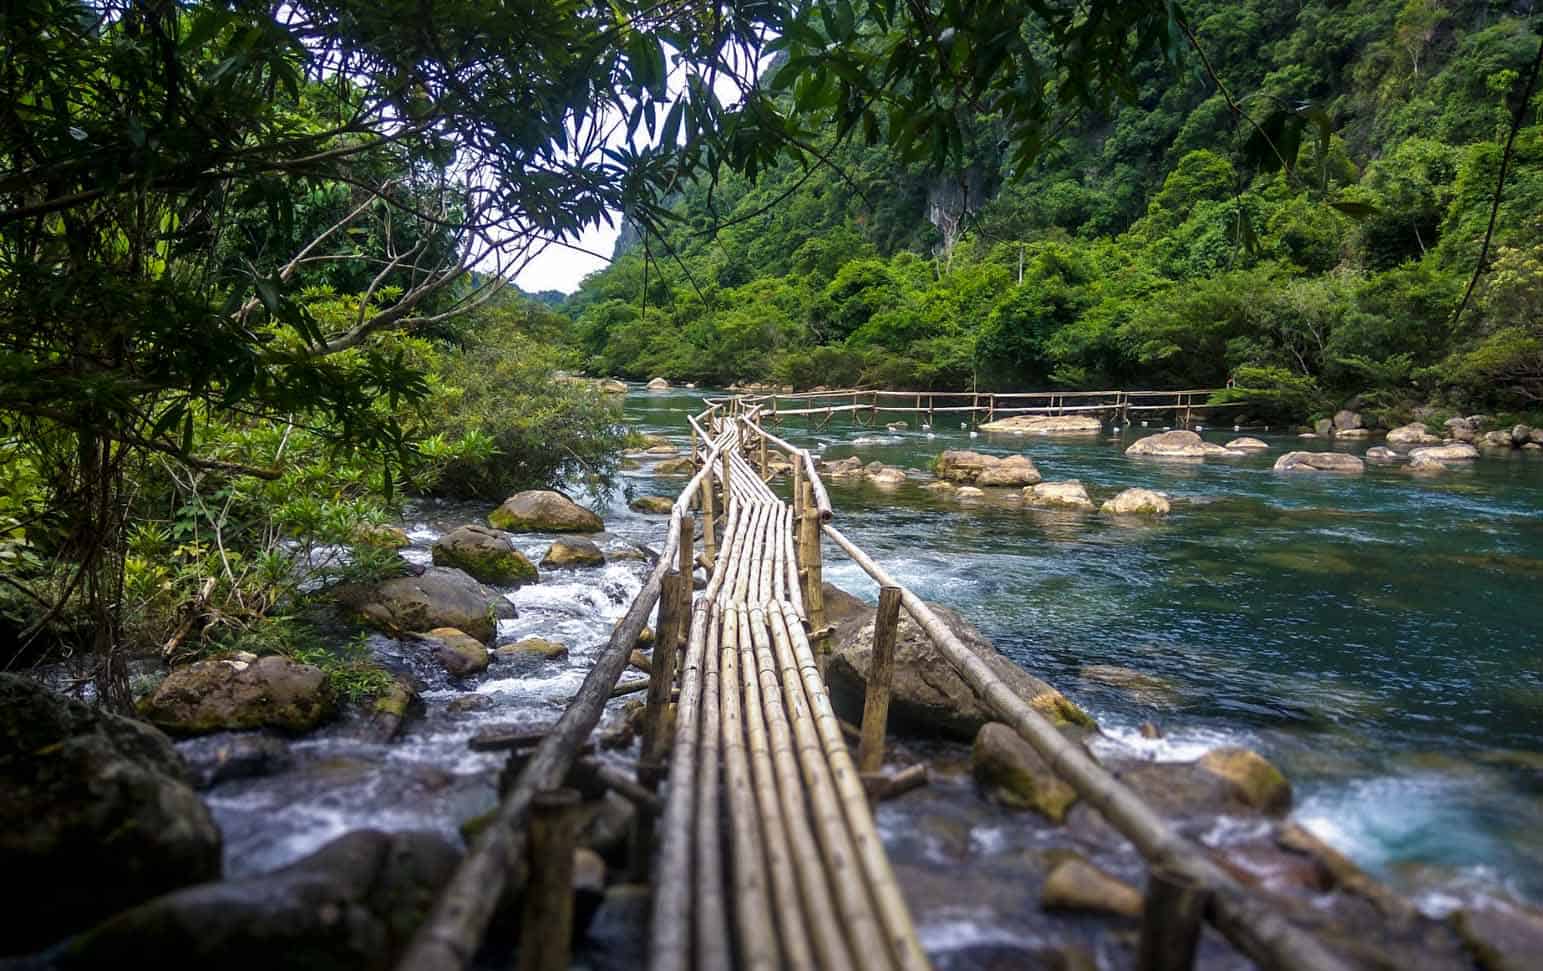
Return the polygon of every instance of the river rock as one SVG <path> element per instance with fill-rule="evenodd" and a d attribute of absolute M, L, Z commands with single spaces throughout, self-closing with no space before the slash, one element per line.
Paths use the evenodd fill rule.
<path fill-rule="evenodd" d="M 1390 448 L 1383 446 L 1375 446 L 1367 450 L 1364 457 L 1366 461 L 1389 463 L 1399 461 L 1403 458 L 1399 453 Z"/>
<path fill-rule="evenodd" d="M 460 678 L 484 672 L 490 664 L 491 655 L 483 642 L 459 629 L 444 627 L 427 632 L 434 658 L 451 677 Z"/>
<path fill-rule="evenodd" d="M 1019 434 L 1096 434 L 1102 430 L 1102 422 L 1099 418 L 1082 415 L 1052 416 L 1034 416 L 1024 415 L 995 420 L 980 426 L 980 431 Z"/>
<path fill-rule="evenodd" d="M 1204 441 L 1197 433 L 1181 429 L 1151 435 L 1138 440 L 1126 449 L 1126 455 L 1159 458 L 1188 459 L 1203 459 L 1210 455 L 1225 456 L 1234 456 L 1238 454 L 1224 447 Z"/>
<path fill-rule="evenodd" d="M 903 431 L 909 428 L 908 422 L 901 420 L 887 423 L 885 429 L 892 432 L 899 431 Z"/>
<path fill-rule="evenodd" d="M 944 480 L 935 480 L 928 483 L 923 487 L 928 491 L 940 495 L 947 495 L 955 493 L 959 488 L 952 483 Z"/>
<path fill-rule="evenodd" d="M 1543 912 L 1497 899 L 1487 898 L 1453 914 L 1452 925 L 1477 960 L 1477 966 L 1486 971 L 1529 971 L 1536 968 L 1543 953 Z"/>
<path fill-rule="evenodd" d="M 1041 889 L 1040 903 L 1046 909 L 1090 910 L 1133 918 L 1139 917 L 1143 907 L 1143 896 L 1137 889 L 1105 873 L 1079 857 L 1072 857 L 1057 864 L 1047 876 Z"/>
<path fill-rule="evenodd" d="M 946 450 L 934 460 L 933 470 L 938 479 L 958 483 L 973 483 L 985 469 L 999 461 L 995 456 L 990 456 L 970 450 Z"/>
<path fill-rule="evenodd" d="M 1346 409 L 1337 412 L 1333 418 L 1333 428 L 1337 434 L 1344 431 L 1357 430 L 1363 429 L 1363 420 L 1361 415 L 1354 411 Z"/>
<path fill-rule="evenodd" d="M 361 545 L 390 550 L 403 548 L 410 545 L 410 539 L 405 530 L 397 526 L 381 524 L 371 524 L 359 527 L 354 534 L 355 541 Z"/>
<path fill-rule="evenodd" d="M 1438 475 L 1447 472 L 1449 467 L 1437 459 L 1427 456 L 1412 456 L 1405 470 L 1409 473 L 1417 475 Z"/>
<path fill-rule="evenodd" d="M 1372 431 L 1367 428 L 1356 428 L 1335 431 L 1335 439 L 1352 440 L 1369 439 L 1372 435 Z"/>
<path fill-rule="evenodd" d="M 1510 434 L 1513 445 L 1519 447 L 1530 442 L 1533 430 L 1531 427 L 1525 424 L 1518 424 L 1512 427 Z"/>
<path fill-rule="evenodd" d="M 388 743 L 398 735 L 402 725 L 411 717 L 420 716 L 426 708 L 415 686 L 405 675 L 397 675 L 387 689 L 381 692 L 369 705 L 368 720 L 364 734 L 367 739 L 378 744 Z"/>
<path fill-rule="evenodd" d="M 938 651 L 929 636 L 903 611 L 897 630 L 894 678 L 888 724 L 891 730 L 928 735 L 942 734 L 964 741 L 972 741 L 982 726 L 994 719 L 991 710 Z M 860 721 L 867 674 L 871 667 L 874 607 L 827 583 L 823 586 L 828 621 L 834 628 L 828 678 L 834 705 L 852 722 Z M 984 661 L 1019 697 L 1028 701 L 1055 724 L 1094 727 L 1090 717 L 1058 691 L 1003 657 L 977 629 L 949 607 L 930 606 L 967 648 Z"/>
<path fill-rule="evenodd" d="M 1225 449 L 1233 451 L 1261 451 L 1270 449 L 1269 444 L 1255 437 L 1244 436 L 1232 440 L 1226 443 Z"/>
<path fill-rule="evenodd" d="M 499 531 L 476 525 L 461 526 L 442 537 L 432 546 L 432 561 L 437 566 L 453 567 L 464 571 L 479 581 L 504 585 L 518 585 L 528 582 L 536 582 L 539 578 L 536 567 Z"/>
<path fill-rule="evenodd" d="M 976 735 L 971 752 L 971 767 L 976 780 L 999 801 L 1012 807 L 1035 810 L 1056 825 L 1062 822 L 1068 809 L 1077 799 L 1076 790 L 1059 778 L 1033 747 L 1007 725 L 992 722 L 983 726 Z"/>
<path fill-rule="evenodd" d="M 9 889 L 4 921 L 0 921 L 0 955 L 30 952 L 122 909 L 183 886 L 219 877 L 221 863 L 221 835 L 204 804 L 193 790 L 186 764 L 166 736 L 151 726 L 54 694 L 28 678 L 0 673 L 0 870 Z M 118 953 L 117 964 L 123 965 L 126 951 Z"/>
<path fill-rule="evenodd" d="M 1332 437 L 1334 429 L 1332 418 L 1316 419 L 1313 428 L 1314 433 L 1320 437 Z"/>
<path fill-rule="evenodd" d="M 655 391 L 660 390 L 666 390 L 670 388 L 670 383 L 662 377 L 656 377 L 647 383 L 647 389 Z"/>
<path fill-rule="evenodd" d="M 602 566 L 605 562 L 605 557 L 599 546 L 587 539 L 573 537 L 554 541 L 541 561 L 542 566 L 548 568 L 568 568 Z"/>
<path fill-rule="evenodd" d="M 1409 453 L 1412 461 L 1423 458 L 1442 463 L 1458 463 L 1472 461 L 1479 458 L 1479 450 L 1471 444 L 1462 442 L 1455 442 L 1449 444 L 1416 448 Z"/>
<path fill-rule="evenodd" d="M 972 486 L 961 486 L 954 490 L 953 494 L 955 498 L 961 501 L 978 500 L 985 498 L 986 494 L 982 489 Z"/>
<path fill-rule="evenodd" d="M 1453 439 L 1460 442 L 1472 442 L 1476 436 L 1477 430 L 1475 426 L 1469 419 L 1462 417 L 1455 417 L 1445 421 L 1444 426 L 1448 435 Z"/>
<path fill-rule="evenodd" d="M 667 459 L 654 465 L 653 470 L 655 474 L 664 475 L 693 475 L 696 470 L 696 465 L 690 457 L 683 457 L 674 459 Z M 596 530 L 573 530 L 577 531 L 598 531 Z"/>
<path fill-rule="evenodd" d="M 1267 813 L 1284 814 L 1290 807 L 1292 796 L 1291 786 L 1280 771 L 1270 762 L 1252 750 L 1240 747 L 1224 747 L 1207 752 L 1197 763 L 1199 769 L 1228 781 L 1238 799 L 1247 805 Z"/>
<path fill-rule="evenodd" d="M 514 606 L 495 590 L 482 584 L 460 569 L 433 566 L 417 576 L 391 579 L 371 588 L 348 587 L 339 592 L 339 599 L 368 622 L 393 634 L 423 632 L 444 627 L 457 628 L 485 642 L 493 638 L 497 620 L 514 618 Z"/>
<path fill-rule="evenodd" d="M 669 457 L 678 454 L 679 450 L 676 446 L 667 442 L 649 446 L 642 451 L 644 455 L 659 457 Z"/>
<path fill-rule="evenodd" d="M 651 515 L 669 515 L 673 512 L 674 499 L 662 496 L 639 496 L 629 502 L 629 508 L 636 512 Z"/>
<path fill-rule="evenodd" d="M 1122 515 L 1166 516 L 1171 510 L 1171 503 L 1162 493 L 1140 488 L 1129 488 L 1104 502 L 1100 510 L 1105 514 Z"/>
<path fill-rule="evenodd" d="M 238 779 L 264 777 L 283 771 L 293 764 L 292 754 L 283 739 L 264 731 L 220 733 L 197 737 L 179 744 L 178 751 L 186 763 L 195 788 L 205 789 L 222 782 Z"/>
<path fill-rule="evenodd" d="M 1364 462 L 1358 457 L 1346 453 L 1293 451 L 1285 454 L 1278 459 L 1273 468 L 1277 472 L 1324 472 L 1346 474 L 1358 474 L 1364 472 Z"/>
<path fill-rule="evenodd" d="M 266 728 L 293 733 L 307 732 L 335 715 L 337 704 L 326 674 L 321 669 L 280 656 L 267 656 L 255 660 L 225 659 L 203 660 L 173 669 L 138 706 L 140 716 L 170 734 L 185 736 Z"/>
<path fill-rule="evenodd" d="M 1040 507 L 1055 508 L 1091 512 L 1096 508 L 1089 498 L 1085 488 L 1078 479 L 1059 482 L 1042 482 L 1023 490 L 1023 498 L 1028 504 Z"/>
<path fill-rule="evenodd" d="M 561 494 L 551 490 L 527 490 L 509 498 L 489 516 L 489 521 L 495 528 L 516 532 L 601 532 L 605 528 L 601 518 L 593 512 L 580 506 Z"/>
<path fill-rule="evenodd" d="M 501 660 L 526 660 L 530 659 L 551 660 L 566 658 L 570 650 L 560 642 L 538 637 L 527 637 L 513 643 L 499 646 L 494 653 Z"/>
<path fill-rule="evenodd" d="M 1510 431 L 1489 431 L 1478 437 L 1474 443 L 1481 447 L 1503 449 L 1510 449 L 1513 445 Z"/>
<path fill-rule="evenodd" d="M 861 474 L 863 470 L 863 463 L 860 457 L 854 455 L 838 460 L 825 461 L 821 463 L 821 472 L 831 477 L 848 477 Z"/>
<path fill-rule="evenodd" d="M 907 480 L 906 472 L 898 468 L 886 466 L 876 470 L 865 472 L 865 481 L 875 485 L 885 487 L 892 487 L 904 484 Z"/>
<path fill-rule="evenodd" d="M 70 942 L 58 956 L 61 968 L 122 968 L 126 955 L 132 955 L 131 965 L 167 971 L 205 971 L 209 968 L 383 969 L 393 967 L 457 865 L 460 853 L 438 834 L 422 832 L 385 833 L 360 829 L 340 837 L 307 857 L 271 873 L 235 880 L 202 884 L 170 893 L 116 916 Z"/>
<path fill-rule="evenodd" d="M 1388 432 L 1386 440 L 1390 446 L 1405 446 L 1436 445 L 1441 443 L 1441 439 L 1430 433 L 1424 424 L 1419 422 L 1415 422 L 1395 428 Z"/>
<path fill-rule="evenodd" d="M 1005 458 L 983 469 L 975 480 L 975 484 L 980 487 L 1004 486 L 1009 487 L 1031 486 L 1040 482 L 1042 477 L 1031 459 L 1023 455 L 1013 455 Z"/>
<path fill-rule="evenodd" d="M 628 387 L 625 382 L 612 378 L 602 379 L 598 382 L 598 389 L 604 394 L 626 394 L 628 391 Z"/>

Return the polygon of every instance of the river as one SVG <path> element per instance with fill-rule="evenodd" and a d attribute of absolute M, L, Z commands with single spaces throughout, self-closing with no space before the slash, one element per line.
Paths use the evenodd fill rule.
<path fill-rule="evenodd" d="M 1154 426 L 1078 439 L 979 435 L 958 428 L 891 432 L 838 423 L 816 431 L 795 418 L 778 433 L 828 459 L 854 455 L 914 470 L 909 484 L 888 489 L 837 480 L 828 483 L 838 526 L 922 597 L 959 609 L 1008 655 L 1092 712 L 1113 744 L 1159 759 L 1186 759 L 1219 744 L 1247 744 L 1277 763 L 1295 786 L 1294 818 L 1435 913 L 1492 888 L 1534 903 L 1543 901 L 1543 622 L 1543 461 L 1534 455 L 1493 455 L 1437 478 L 1414 478 L 1396 468 L 1369 466 L 1365 476 L 1278 475 L 1270 467 L 1281 451 L 1302 446 L 1293 435 L 1253 432 L 1273 446 L 1266 454 L 1192 464 L 1132 459 L 1122 449 Z M 377 657 L 420 680 L 428 713 L 389 746 L 359 741 L 346 725 L 323 731 L 293 745 L 298 768 L 276 776 L 222 783 L 207 795 L 226 837 L 227 874 L 255 873 L 289 862 L 350 828 L 432 828 L 455 838 L 459 823 L 493 806 L 498 757 L 468 752 L 467 737 L 491 725 L 552 723 L 642 582 L 644 563 L 618 559 L 597 572 L 557 574 L 508 593 L 521 615 L 500 625 L 500 641 L 537 634 L 567 643 L 570 657 L 535 668 L 494 667 L 477 682 L 453 684 L 417 651 L 382 636 L 370 638 Z M 923 490 L 931 459 L 947 447 L 1030 454 L 1047 480 L 1080 478 L 1097 500 L 1133 484 L 1166 491 L 1176 502 L 1165 521 L 1139 524 L 989 503 L 968 506 Z M 661 542 L 663 520 L 627 510 L 632 495 L 674 495 L 683 479 L 651 475 L 646 465 L 628 472 L 603 507 L 609 549 Z M 700 409 L 700 393 L 633 391 L 623 409 L 633 428 L 685 440 L 687 415 Z M 486 516 L 483 506 L 423 503 L 410 509 L 408 558 L 424 564 L 437 535 Z M 1168 689 L 1136 697 L 1082 676 L 1088 665 L 1119 665 L 1161 678 Z M 873 600 L 872 582 L 826 544 L 826 579 Z M 885 807 L 878 816 L 892 850 L 907 837 L 905 812 Z M 521 536 L 520 547 L 537 561 L 551 537 Z M 1147 741 L 1136 730 L 1146 720 L 1160 725 L 1166 737 Z M 946 947 L 946 928 L 933 928 L 930 946 Z M 1213 442 L 1235 437 L 1229 428 L 1203 432 Z"/>

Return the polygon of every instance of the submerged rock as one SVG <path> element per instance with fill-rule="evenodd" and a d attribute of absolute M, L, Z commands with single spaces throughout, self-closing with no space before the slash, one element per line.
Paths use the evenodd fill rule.
<path fill-rule="evenodd" d="M 444 567 L 432 567 L 419 576 L 391 579 L 372 588 L 351 587 L 339 592 L 339 599 L 371 624 L 393 634 L 425 632 L 444 627 L 457 628 L 485 642 L 493 640 L 497 620 L 514 618 L 514 606 L 495 590 L 484 585 L 462 570 Z"/>
<path fill-rule="evenodd" d="M 999 419 L 979 426 L 981 431 L 1020 434 L 1094 434 L 1102 431 L 1102 421 L 1096 417 L 1078 415 L 1056 416 L 1029 416 L 1025 415 Z"/>
<path fill-rule="evenodd" d="M 1221 446 L 1204 441 L 1197 433 L 1181 429 L 1151 435 L 1138 440 L 1126 449 L 1127 456 L 1141 456 L 1157 458 L 1203 459 L 1209 456 L 1235 456 L 1239 454 Z"/>
<path fill-rule="evenodd" d="M 1226 443 L 1225 449 L 1235 451 L 1260 451 L 1270 449 L 1269 444 L 1255 437 L 1244 436 L 1232 440 Z"/>
<path fill-rule="evenodd" d="M 995 718 L 988 704 L 963 680 L 922 629 L 903 611 L 898 626 L 889 725 L 891 730 L 926 735 L 942 734 L 964 741 L 972 741 L 980 728 Z M 834 628 L 828 678 L 834 705 L 850 721 L 860 720 L 867 674 L 871 667 L 874 608 L 835 586 L 824 584 L 827 617 Z M 1060 692 L 1003 657 L 980 632 L 950 608 L 930 605 L 959 640 L 988 666 L 1015 693 L 1056 724 L 1093 727 L 1092 719 Z"/>
<path fill-rule="evenodd" d="M 148 725 L 55 694 L 25 677 L 0 673 L 0 870 L 9 889 L 4 921 L 0 923 L 0 955 L 30 952 L 122 909 L 178 887 L 219 877 L 221 862 L 221 835 L 204 804 L 193 790 L 185 762 L 165 735 Z M 118 953 L 116 963 L 121 967 L 126 954 Z"/>
<path fill-rule="evenodd" d="M 70 942 L 56 956 L 57 968 L 120 968 L 131 954 L 133 966 L 204 971 L 209 968 L 383 969 L 392 967 L 455 869 L 460 853 L 437 834 L 418 832 L 386 833 L 364 830 L 346 834 L 299 861 L 271 873 L 238 880 L 202 884 L 167 894 L 120 914 Z"/>
<path fill-rule="evenodd" d="M 501 533 L 483 526 L 467 525 L 458 528 L 440 538 L 432 547 L 432 560 L 435 565 L 461 569 L 479 581 L 503 585 L 516 585 L 539 580 L 537 568 Z"/>
<path fill-rule="evenodd" d="M 1282 455 L 1273 466 L 1275 472 L 1323 472 L 1343 474 L 1358 474 L 1364 472 L 1364 462 L 1358 457 L 1344 453 L 1330 452 L 1315 452 L 1293 451 Z"/>
<path fill-rule="evenodd" d="M 1166 516 L 1171 510 L 1171 504 L 1167 497 L 1161 493 L 1141 488 L 1131 488 L 1122 491 L 1102 504 L 1101 512 L 1113 515 L 1129 515 Z"/>
<path fill-rule="evenodd" d="M 446 627 L 428 631 L 434 659 L 453 677 L 459 678 L 481 673 L 487 669 L 491 660 L 491 655 L 483 642 L 458 629 Z"/>
<path fill-rule="evenodd" d="M 193 735 L 267 728 L 293 733 L 307 732 L 336 714 L 335 696 L 323 670 L 278 655 L 249 660 L 231 659 L 204 660 L 173 669 L 138 706 L 141 716 L 163 730 L 175 735 Z"/>
<path fill-rule="evenodd" d="M 674 499 L 662 496 L 639 496 L 629 502 L 629 508 L 636 512 L 652 515 L 669 515 L 673 512 Z"/>
<path fill-rule="evenodd" d="M 1084 486 L 1078 479 L 1059 482 L 1042 482 L 1023 490 L 1023 498 L 1029 504 L 1034 506 L 1092 512 L 1096 508 L 1090 499 Z"/>
<path fill-rule="evenodd" d="M 557 492 L 548 490 L 529 490 L 513 495 L 489 516 L 490 524 L 496 528 L 516 532 L 602 532 L 605 526 L 599 516 Z"/>
<path fill-rule="evenodd" d="M 223 733 L 202 736 L 180 744 L 178 750 L 186 762 L 196 787 L 204 789 L 224 781 L 268 776 L 289 768 L 293 761 L 288 745 L 280 738 L 264 732 L 249 732 Z"/>
<path fill-rule="evenodd" d="M 953 491 L 953 496 L 960 501 L 973 500 L 977 500 L 985 498 L 986 494 L 982 489 L 972 486 L 961 486 Z"/>
<path fill-rule="evenodd" d="M 555 540 L 542 560 L 542 566 L 550 568 L 567 568 L 600 566 L 605 563 L 605 556 L 596 544 L 586 539 L 577 538 Z"/>
<path fill-rule="evenodd" d="M 1402 457 L 1399 453 L 1390 448 L 1383 446 L 1376 446 L 1367 450 L 1364 457 L 1366 461 L 1387 463 L 1400 461 Z"/>
<path fill-rule="evenodd" d="M 1165 706 L 1176 704 L 1181 700 L 1181 693 L 1169 682 L 1162 678 L 1125 667 L 1110 665 L 1084 665 L 1079 672 L 1083 679 L 1118 689 L 1132 700 L 1148 705 Z"/>
<path fill-rule="evenodd" d="M 871 484 L 883 487 L 891 487 L 903 484 L 908 480 L 905 472 L 899 468 L 886 466 L 876 470 L 865 472 L 865 480 Z"/>
<path fill-rule="evenodd" d="M 1076 790 L 1060 779 L 1033 747 L 1005 724 L 993 722 L 983 726 L 977 734 L 972 747 L 971 762 L 973 775 L 996 799 L 1010 806 L 1034 810 L 1053 823 L 1061 824 L 1070 806 L 1077 800 Z"/>

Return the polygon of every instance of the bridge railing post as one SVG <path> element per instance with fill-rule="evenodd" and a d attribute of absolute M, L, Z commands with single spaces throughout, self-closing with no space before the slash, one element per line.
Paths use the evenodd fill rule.
<path fill-rule="evenodd" d="M 572 935 L 574 854 L 577 838 L 580 794 L 572 788 L 557 788 L 536 793 L 530 803 L 529 832 L 529 854 L 530 878 L 522 898 L 522 914 L 517 968 L 521 971 L 563 971 L 569 967 Z"/>
<path fill-rule="evenodd" d="M 894 669 L 894 656 L 902 593 L 898 586 L 883 586 L 881 590 L 875 621 L 873 640 L 873 653 L 867 677 L 858 754 L 858 771 L 864 775 L 878 772 L 883 764 L 887 720 Z"/>
<path fill-rule="evenodd" d="M 826 674 L 830 649 L 823 600 L 823 581 L 820 512 L 815 501 L 812 483 L 805 479 L 801 496 L 803 510 L 799 526 L 799 573 L 809 626 L 809 637 L 815 650 L 817 665 L 823 678 Z"/>
<path fill-rule="evenodd" d="M 671 698 L 679 636 L 681 605 L 680 585 L 684 582 L 689 596 L 691 574 L 672 569 L 665 574 L 661 582 L 654 650 L 650 664 L 650 677 L 645 705 L 639 769 L 640 774 L 657 774 L 661 760 L 667 713 Z M 645 784 L 652 784 L 653 779 L 644 779 Z"/>

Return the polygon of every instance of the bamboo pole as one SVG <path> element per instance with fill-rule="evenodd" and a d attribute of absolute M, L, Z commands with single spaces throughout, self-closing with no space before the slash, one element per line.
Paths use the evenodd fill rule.
<path fill-rule="evenodd" d="M 779 967 L 780 955 L 764 861 L 765 849 L 755 812 L 755 799 L 746 748 L 739 682 L 739 607 L 732 604 L 725 609 L 720 654 L 720 696 L 724 778 L 730 810 L 733 898 L 741 965 L 749 969 L 773 969 Z"/>
<path fill-rule="evenodd" d="M 860 773 L 879 772 L 883 764 L 887 719 L 894 668 L 894 659 L 901 595 L 899 587 L 886 586 L 881 589 L 873 637 L 873 655 L 868 673 L 863 711 L 858 760 Z"/>
<path fill-rule="evenodd" d="M 710 475 L 704 478 L 701 487 L 701 505 L 703 513 L 703 552 L 704 562 L 710 567 L 716 562 L 715 522 L 714 501 Z M 712 462 L 708 462 L 703 468 L 710 468 Z"/>
<path fill-rule="evenodd" d="M 825 632 L 825 616 L 823 596 L 823 573 L 821 560 L 820 523 L 818 515 L 808 508 L 813 505 L 812 496 L 806 483 L 805 503 L 806 513 L 800 524 L 800 578 L 811 638 L 816 644 L 821 676 L 825 674 L 828 663 L 828 637 Z"/>
<path fill-rule="evenodd" d="M 530 882 L 523 899 L 518 965 L 519 971 L 565 971 L 569 967 L 572 935 L 574 853 L 578 827 L 579 792 L 570 788 L 558 788 L 536 793 L 531 802 L 530 831 Z"/>
<path fill-rule="evenodd" d="M 721 648 L 721 610 L 712 603 L 703 678 L 701 742 L 696 798 L 698 809 L 695 821 L 694 845 L 695 885 L 690 888 L 695 906 L 696 967 L 705 969 L 728 968 L 731 960 L 729 922 L 725 905 L 719 821 L 719 798 L 721 735 L 719 699 L 719 652 Z"/>
<path fill-rule="evenodd" d="M 862 782 L 848 750 L 808 639 L 801 627 L 793 622 L 790 605 L 780 604 L 789 638 L 831 776 L 840 798 L 856 855 L 874 901 L 880 924 L 896 965 L 903 969 L 923 969 L 929 966 L 871 815 Z"/>
<path fill-rule="evenodd" d="M 994 713 L 1034 747 L 1056 773 L 1134 845 L 1150 863 L 1167 867 L 1212 892 L 1211 920 L 1242 953 L 1264 968 L 1285 971 L 1348 971 L 1348 966 L 1312 935 L 1300 929 L 1250 895 L 1188 840 L 1182 837 L 1125 786 L 998 678 L 990 666 L 964 646 L 933 611 L 910 591 L 902 588 L 903 605 L 968 684 L 985 700 Z M 891 576 L 837 530 L 827 525 L 823 531 L 881 585 L 897 585 Z"/>
<path fill-rule="evenodd" d="M 683 580 L 688 586 L 691 580 L 673 568 L 665 575 L 660 596 L 654 648 L 643 722 L 640 768 L 647 766 L 652 772 L 659 763 L 663 747 L 663 730 L 673 686 L 679 626 L 678 614 L 681 600 L 679 587 Z"/>

